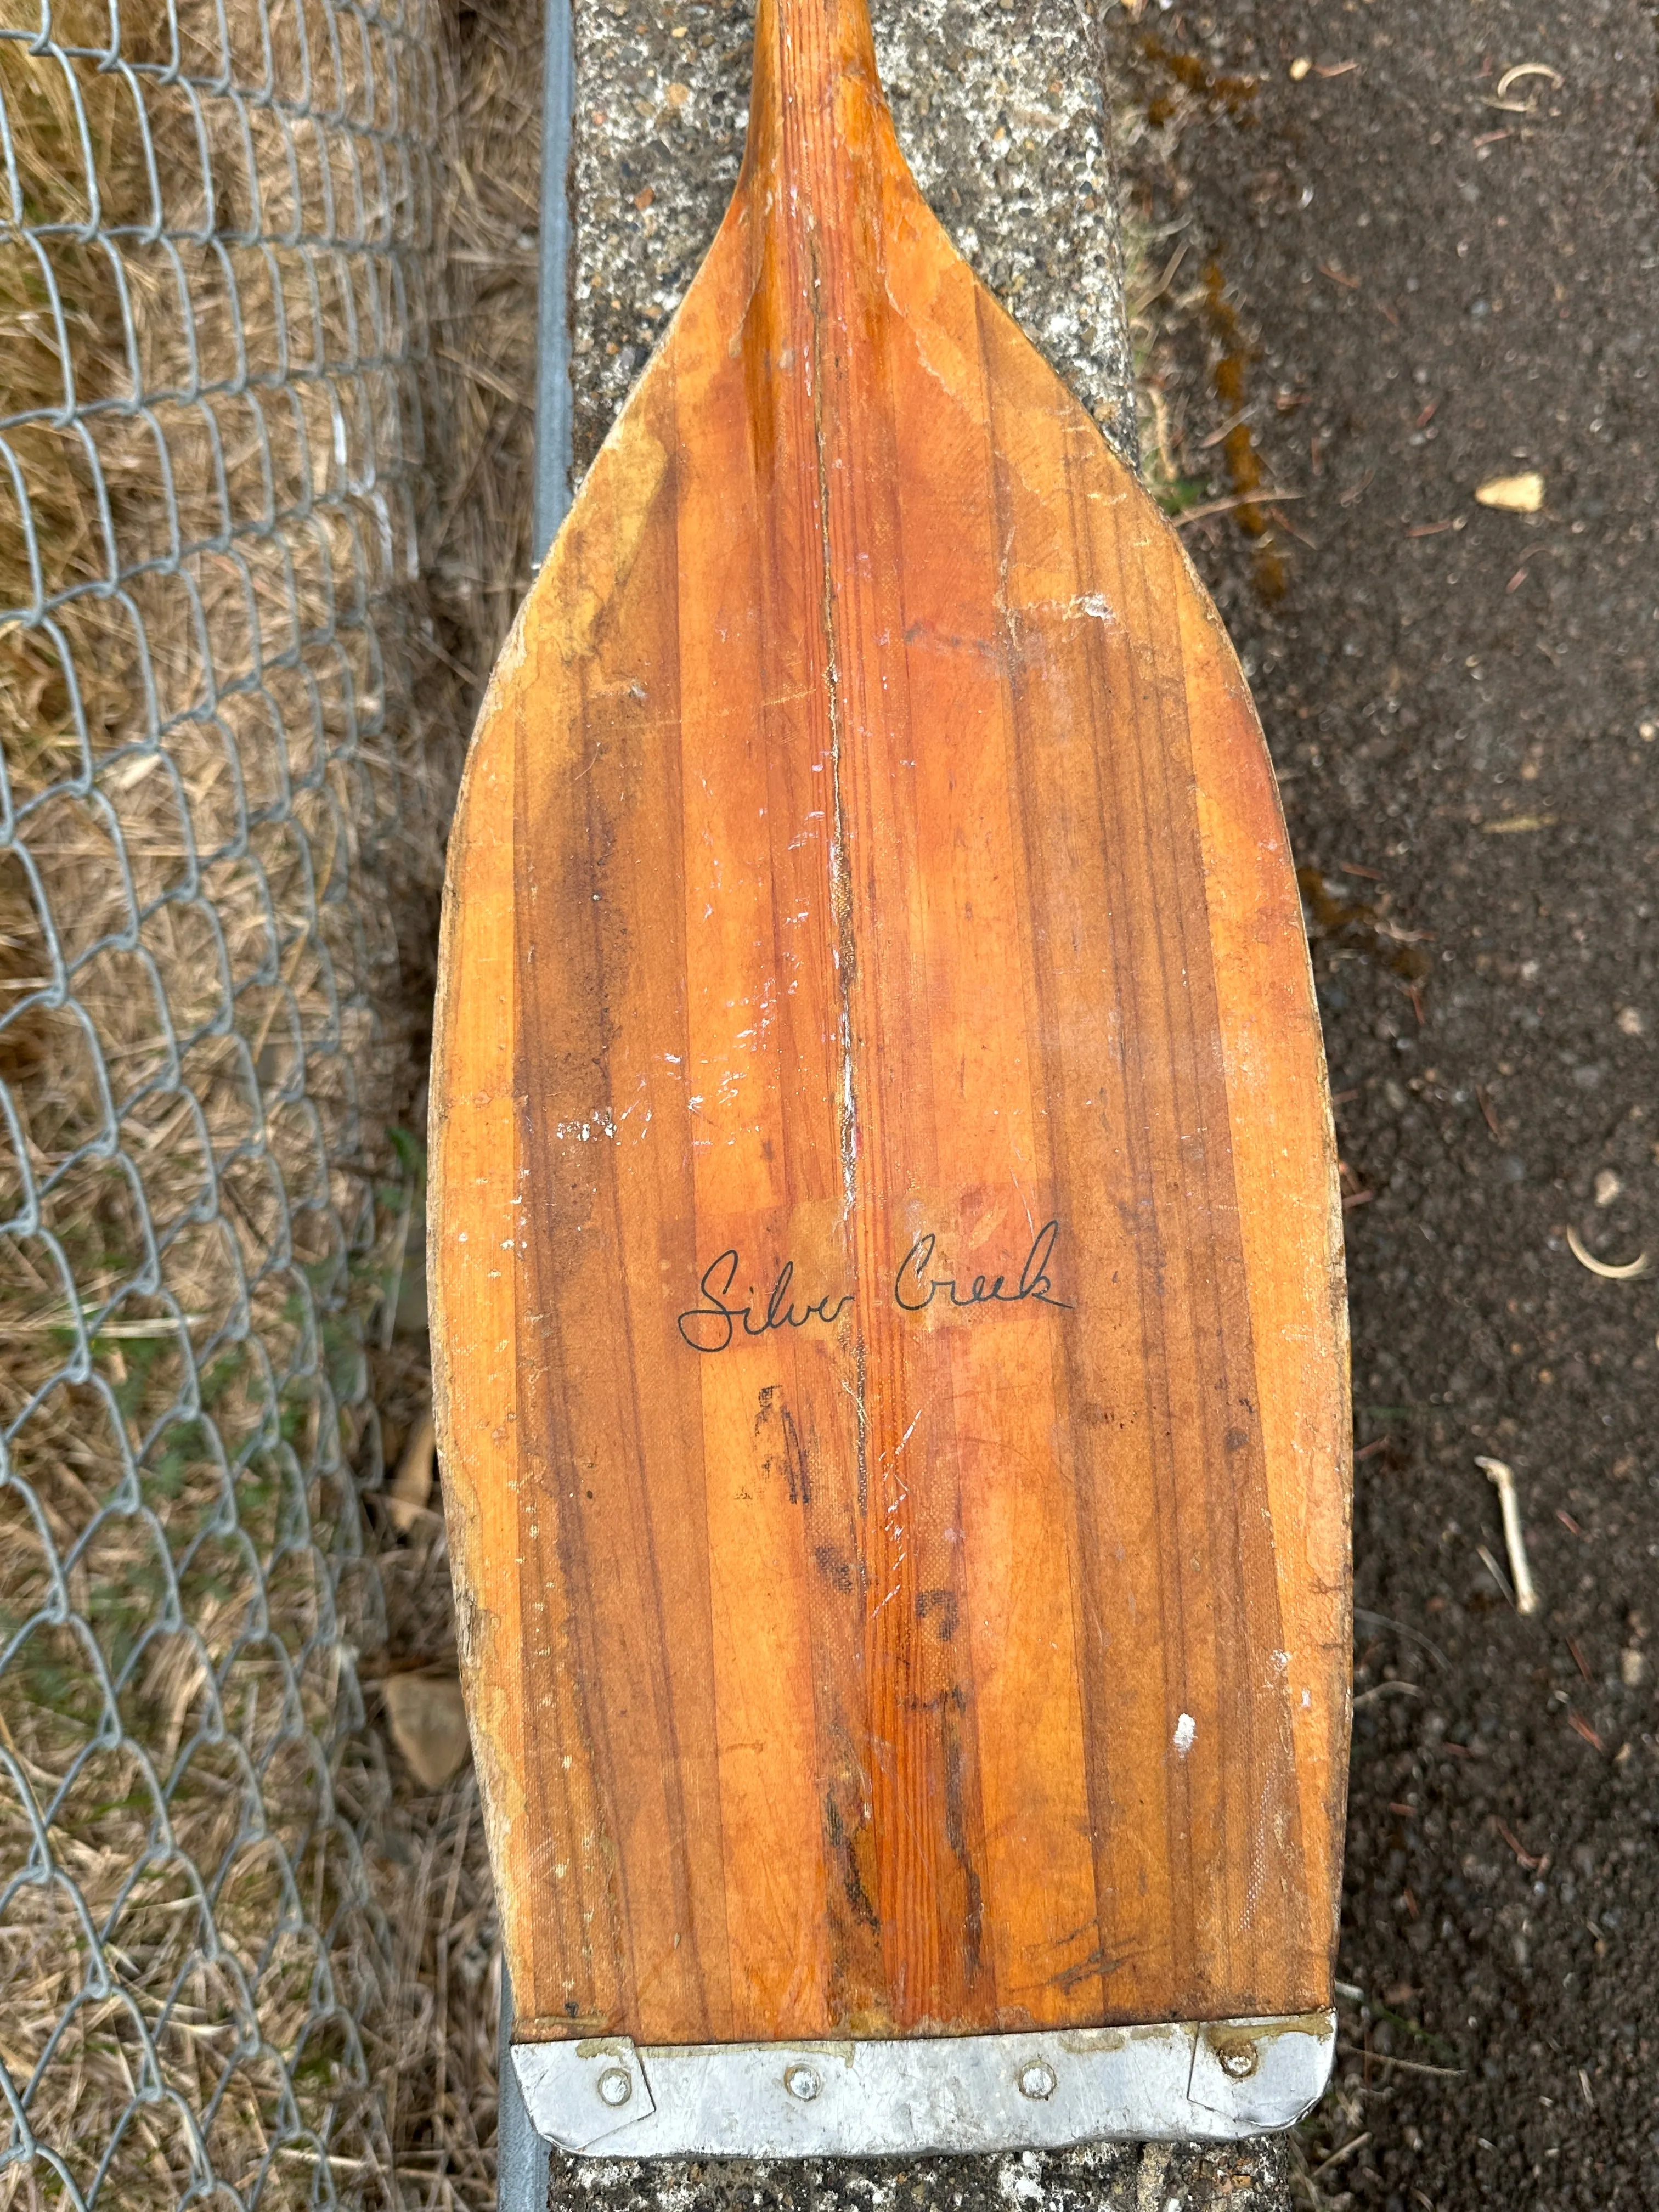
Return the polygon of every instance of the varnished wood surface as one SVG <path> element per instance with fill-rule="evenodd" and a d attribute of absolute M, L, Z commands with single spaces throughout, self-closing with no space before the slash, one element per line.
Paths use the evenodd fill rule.
<path fill-rule="evenodd" d="M 434 1073 L 431 1243 L 441 1440 L 471 1718 L 522 2035 L 626 2033 L 646 2043 L 945 2032 L 1298 2011 L 1328 2001 L 1346 1742 L 1348 1420 L 1340 1237 L 1328 1095 L 1296 889 L 1267 754 L 1235 656 L 1171 532 L 1041 358 L 969 273 L 915 191 L 891 137 L 860 0 L 762 0 L 750 149 L 732 210 L 675 324 L 592 469 L 503 654 L 482 715 L 451 848 Z"/>

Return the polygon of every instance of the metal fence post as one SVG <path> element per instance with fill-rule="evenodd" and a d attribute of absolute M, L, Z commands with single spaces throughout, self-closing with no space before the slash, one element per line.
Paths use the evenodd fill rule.
<path fill-rule="evenodd" d="M 569 336 L 567 290 L 570 237 L 570 212 L 568 189 L 574 84 L 572 23 L 569 0 L 546 0 L 535 475 L 532 529 L 534 557 L 545 556 L 570 498 L 572 417 Z"/>
<path fill-rule="evenodd" d="M 567 185 L 574 76 L 569 0 L 545 0 L 543 144 L 532 553 L 538 562 L 545 556 L 569 502 L 571 460 L 571 396 L 567 286 L 570 225 Z M 550 2186 L 550 2149 L 530 2120 L 511 2057 L 513 2009 L 511 1980 L 503 1964 L 500 2020 L 497 2197 L 499 2212 L 545 2212 Z"/>
<path fill-rule="evenodd" d="M 500 2212 L 544 2212 L 549 2200 L 550 2150 L 530 2119 L 510 2054 L 513 2012 L 511 1981 L 503 1965 L 500 2023 L 500 2107 L 497 2139 L 497 2201 Z"/>

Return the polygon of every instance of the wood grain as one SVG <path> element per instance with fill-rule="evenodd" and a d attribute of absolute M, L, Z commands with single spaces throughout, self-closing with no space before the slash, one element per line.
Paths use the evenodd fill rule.
<path fill-rule="evenodd" d="M 666 337 L 591 471 L 502 655 L 479 723 L 450 854 L 434 1073 L 431 1243 L 440 1440 L 471 1717 L 522 2036 L 624 2032 L 646 2043 L 931 2033 L 1303 2011 L 1329 2000 L 1347 1729 L 1349 1435 L 1340 1234 L 1328 1102 L 1299 908 L 1268 758 L 1234 654 L 1168 526 L 1030 344 L 971 275 L 916 193 L 893 139 L 860 0 L 762 0 L 749 149 L 731 212 Z"/>

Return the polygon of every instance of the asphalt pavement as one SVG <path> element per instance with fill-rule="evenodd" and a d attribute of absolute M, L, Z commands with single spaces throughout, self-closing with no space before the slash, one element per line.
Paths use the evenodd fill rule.
<path fill-rule="evenodd" d="M 1659 1759 L 1654 1680 L 1659 1611 L 1659 1121 L 1655 864 L 1659 859 L 1659 392 L 1654 364 L 1659 240 L 1659 11 L 1628 0 L 1412 5 L 1401 0 L 1234 0 L 1226 7 L 1116 9 L 1109 33 L 1154 429 L 1146 454 L 1246 661 L 1277 763 L 1304 882 L 1344 1160 L 1357 1413 L 1355 1733 L 1341 1959 L 1346 2058 L 1300 2150 L 1302 2202 L 1466 2212 L 1486 2205 L 1607 2208 L 1659 2205 Z M 1512 1468 L 1539 1610 L 1518 1613 L 1497 1492 L 1481 1458 Z"/>

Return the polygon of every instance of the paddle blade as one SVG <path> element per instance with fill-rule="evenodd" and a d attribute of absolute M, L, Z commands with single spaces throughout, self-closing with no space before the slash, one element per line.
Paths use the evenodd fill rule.
<path fill-rule="evenodd" d="M 735 205 L 672 330 L 593 467 L 504 652 L 481 718 L 452 845 L 434 1071 L 431 1243 L 441 1455 L 472 1726 L 522 2035 L 625 2033 L 645 2043 L 878 2034 L 1291 2013 L 1328 2002 L 1346 1746 L 1348 1426 L 1340 1236 L 1328 1103 L 1298 902 L 1267 753 L 1234 654 L 1164 518 L 943 236 L 899 161 L 854 13 L 797 7 L 792 44 L 763 13 L 751 148 Z"/>

